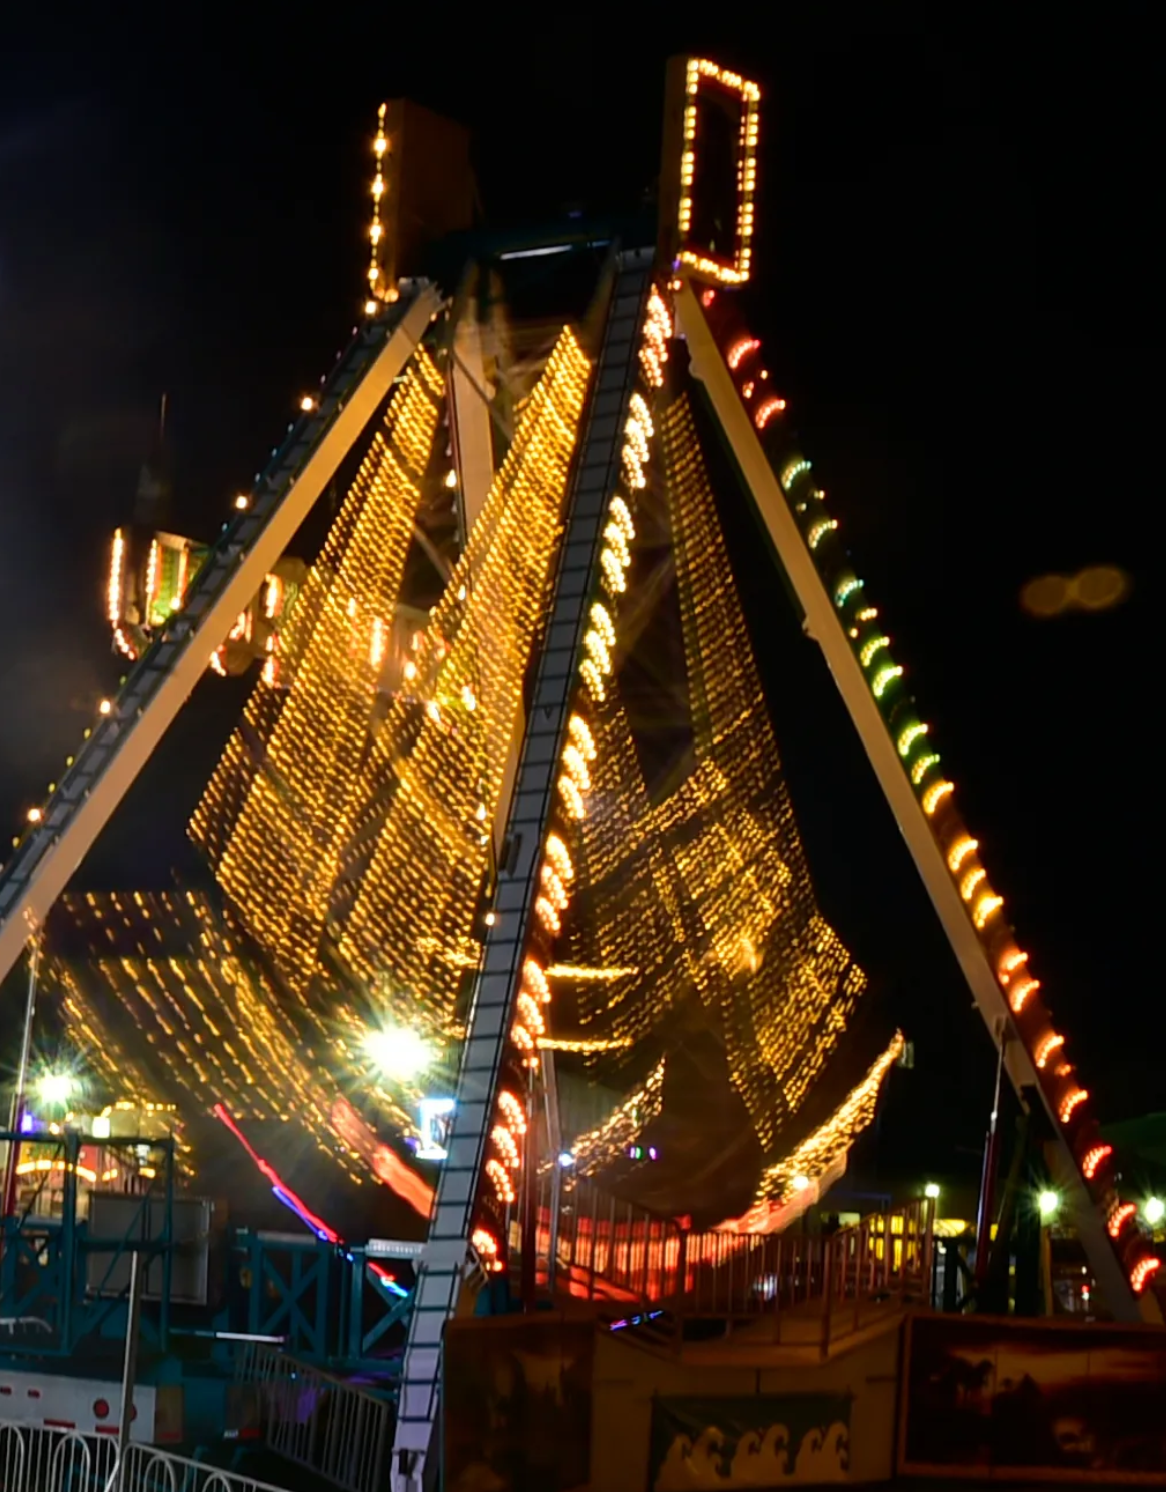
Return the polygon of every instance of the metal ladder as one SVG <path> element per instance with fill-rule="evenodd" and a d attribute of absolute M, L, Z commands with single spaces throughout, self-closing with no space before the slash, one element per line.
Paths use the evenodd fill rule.
<path fill-rule="evenodd" d="M 391 1483 L 395 1492 L 419 1490 L 437 1419 L 443 1331 L 456 1308 L 469 1252 L 474 1209 L 521 974 L 543 843 L 551 812 L 555 770 L 562 751 L 590 602 L 594 593 L 601 531 L 617 478 L 630 398 L 636 380 L 638 342 L 651 280 L 653 250 L 620 253 L 584 432 L 568 500 L 566 523 L 554 593 L 506 828 L 510 855 L 499 871 L 494 923 L 487 933 L 463 1047 L 453 1120 L 426 1247 L 419 1268 L 402 1374 Z"/>
<path fill-rule="evenodd" d="M 101 716 L 44 808 L 40 821 L 26 834 L 0 876 L 0 982 L 15 964 L 27 940 L 37 933 L 52 906 L 193 689 L 235 618 L 252 600 L 338 466 L 360 436 L 443 304 L 435 288 L 421 281 L 384 315 L 359 329 L 325 381 L 313 409 L 296 422 L 253 489 L 247 508 L 229 524 L 197 573 L 184 604 L 134 668 L 108 714 Z"/>

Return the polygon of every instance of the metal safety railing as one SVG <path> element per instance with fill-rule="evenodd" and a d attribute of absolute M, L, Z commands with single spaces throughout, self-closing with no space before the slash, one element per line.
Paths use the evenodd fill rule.
<path fill-rule="evenodd" d="M 116 1476 L 105 1492 L 286 1492 L 272 1483 L 179 1456 L 148 1445 L 131 1444 L 127 1449 L 120 1481 Z"/>
<path fill-rule="evenodd" d="M 927 1198 L 869 1218 L 829 1235 L 800 1233 L 791 1229 L 779 1234 L 690 1231 L 582 1180 L 564 1188 L 556 1200 L 544 1190 L 539 1213 L 540 1276 L 553 1279 L 557 1287 L 573 1295 L 662 1307 L 677 1316 L 742 1317 L 786 1312 L 818 1301 L 833 1336 L 846 1329 L 848 1309 L 855 1329 L 860 1324 L 863 1304 L 891 1297 L 928 1301 L 932 1263 L 934 1204 Z"/>
<path fill-rule="evenodd" d="M 0 1488 L 5 1492 L 112 1492 L 116 1492 L 118 1459 L 116 1441 L 107 1435 L 86 1435 L 78 1432 L 0 1419 Z"/>
<path fill-rule="evenodd" d="M 239 1358 L 235 1382 L 255 1388 L 262 1437 L 270 1450 L 345 1492 L 381 1492 L 391 1433 L 391 1411 L 389 1402 L 264 1344 L 249 1343 Z"/>
<path fill-rule="evenodd" d="M 274 1484 L 167 1452 L 155 1446 L 130 1443 L 123 1464 L 119 1463 L 116 1440 L 110 1435 L 88 1434 L 61 1428 L 0 1420 L 0 1492 L 285 1492 Z"/>

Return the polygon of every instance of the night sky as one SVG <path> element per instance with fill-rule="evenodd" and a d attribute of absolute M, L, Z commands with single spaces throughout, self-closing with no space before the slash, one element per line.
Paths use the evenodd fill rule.
<path fill-rule="evenodd" d="M 886 6 L 861 25 L 828 8 L 768 6 L 763 37 L 683 33 L 667 22 L 629 33 L 610 9 L 570 31 L 511 23 L 497 7 L 456 30 L 449 10 L 402 34 L 392 8 L 312 13 L 311 26 L 235 32 L 176 6 L 86 36 L 52 19 L 54 38 L 6 34 L 0 64 L 0 832 L 14 832 L 117 679 L 101 603 L 109 531 L 127 518 L 162 391 L 169 393 L 178 530 L 209 537 L 347 335 L 363 290 L 369 126 L 380 98 L 407 94 L 474 127 L 481 194 L 490 221 L 554 217 L 570 204 L 619 208 L 639 201 L 657 173 L 665 57 L 699 48 L 759 79 L 764 95 L 757 281 L 746 307 L 809 454 L 961 792 L 964 812 L 1104 1119 L 1163 1107 L 1162 1054 L 1166 1028 L 1154 931 L 1157 746 L 1151 724 L 1160 669 L 1152 608 L 1158 566 L 1146 517 L 1162 482 L 1151 453 L 1162 340 L 1155 245 L 1160 176 L 1150 28 L 1130 6 L 1105 11 L 1105 31 L 1020 32 L 984 18 L 940 31 Z M 990 1097 L 992 1052 L 813 650 L 756 626 L 778 730 L 824 906 L 916 1039 L 917 1071 L 897 1075 L 896 1120 L 973 1154 Z M 1034 623 L 1017 603 L 1026 578 L 1100 562 L 1121 564 L 1134 579 L 1132 597 L 1114 613 Z M 130 886 L 181 848 L 142 810 L 101 874 Z M 189 805 L 165 781 L 150 786 L 178 825 Z M 204 710 L 225 725 L 239 698 L 220 693 Z"/>

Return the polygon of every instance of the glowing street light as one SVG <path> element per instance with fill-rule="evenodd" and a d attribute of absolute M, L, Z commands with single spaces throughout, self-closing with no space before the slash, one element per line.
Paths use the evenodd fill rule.
<path fill-rule="evenodd" d="M 1153 1227 L 1161 1224 L 1166 1217 L 1166 1201 L 1157 1197 L 1148 1197 L 1144 1203 L 1143 1208 L 1143 1217 L 1148 1224 Z"/>
<path fill-rule="evenodd" d="M 1047 1224 L 1056 1214 L 1059 1208 L 1059 1195 L 1054 1191 L 1045 1189 L 1040 1192 L 1038 1198 L 1038 1207 L 1041 1220 Z"/>
<path fill-rule="evenodd" d="M 46 1072 L 39 1077 L 36 1085 L 38 1096 L 46 1106 L 55 1107 L 66 1106 L 76 1087 L 75 1081 L 70 1074 L 62 1072 Z"/>
<path fill-rule="evenodd" d="M 434 1055 L 428 1043 L 416 1032 L 408 1028 L 387 1026 L 367 1032 L 362 1042 L 363 1050 L 378 1073 L 391 1081 L 404 1082 L 416 1077 L 432 1064 Z"/>
<path fill-rule="evenodd" d="M 941 1194 L 941 1189 L 939 1184 L 934 1182 L 927 1182 L 924 1189 L 924 1194 L 927 1199 L 934 1200 L 938 1200 Z"/>

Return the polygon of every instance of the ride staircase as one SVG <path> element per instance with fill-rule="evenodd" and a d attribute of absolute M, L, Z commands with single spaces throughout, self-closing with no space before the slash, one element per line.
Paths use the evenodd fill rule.
<path fill-rule="evenodd" d="M 825 1358 L 909 1306 L 930 1304 L 933 1257 L 934 1201 L 921 1199 L 828 1234 L 806 1232 L 801 1221 L 779 1234 L 692 1230 L 617 1198 L 584 1179 L 563 1190 L 554 1207 L 553 1177 L 547 1180 L 538 1206 L 538 1284 L 566 1310 L 589 1309 L 608 1327 L 641 1346 L 691 1357 L 703 1344 L 732 1342 L 748 1352 L 763 1344 L 802 1349 Z"/>

